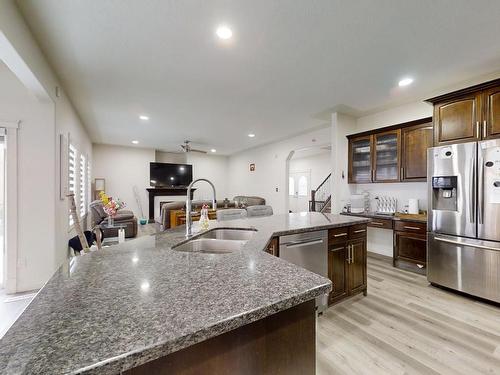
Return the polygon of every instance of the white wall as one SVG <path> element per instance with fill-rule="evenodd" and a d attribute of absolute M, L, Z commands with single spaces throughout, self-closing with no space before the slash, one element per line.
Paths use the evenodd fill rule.
<path fill-rule="evenodd" d="M 136 201 L 133 190 L 133 186 L 137 186 L 145 217 L 148 217 L 149 211 L 148 194 L 145 188 L 150 187 L 149 179 L 149 163 L 155 161 L 155 150 L 144 148 L 93 144 L 93 168 L 92 179 L 97 178 L 104 178 L 106 193 L 115 198 L 119 198 L 125 202 L 128 210 L 132 210 L 137 217 L 141 216 L 140 208 Z"/>
<path fill-rule="evenodd" d="M 338 200 L 334 201 L 334 208 L 337 213 L 348 202 L 351 194 L 365 191 L 369 191 L 373 209 L 375 209 L 374 198 L 379 195 L 394 196 L 398 201 L 398 210 L 402 210 L 410 198 L 417 198 L 421 209 L 427 209 L 427 182 L 368 184 L 347 184 L 347 153 L 348 143 L 345 135 L 347 135 L 392 125 L 432 116 L 432 106 L 419 101 L 368 115 L 356 119 L 350 116 L 338 113 L 332 114 L 332 144 L 337 147 L 338 154 L 334 160 L 335 177 L 334 182 L 334 195 L 338 196 Z M 392 257 L 393 240 L 392 231 L 370 228 L 368 235 L 368 250 Z M 340 177 L 342 172 L 345 176 L 344 180 Z"/>
<path fill-rule="evenodd" d="M 140 212 L 133 193 L 133 187 L 137 185 L 145 216 L 148 217 L 149 213 L 148 193 L 145 188 L 150 187 L 149 162 L 180 163 L 191 164 L 193 168 L 193 179 L 206 178 L 213 182 L 216 188 L 217 199 L 221 200 L 228 196 L 229 176 L 227 172 L 228 158 L 224 156 L 194 153 L 174 153 L 162 152 L 144 148 L 94 144 L 93 149 L 94 170 L 92 178 L 106 178 L 106 192 L 111 196 L 120 198 L 125 201 L 129 209 L 133 211 L 139 218 Z M 204 183 L 198 183 L 193 198 L 199 200 L 204 199 L 209 200 L 213 197 L 210 186 Z"/>
<path fill-rule="evenodd" d="M 55 87 L 61 85 L 47 62 L 12 0 L 0 0 L 0 57 L 14 74 L 6 73 L 1 77 L 0 89 L 4 98 L 1 102 L 0 115 L 1 120 L 20 121 L 18 140 L 18 193 L 17 202 L 10 202 L 18 207 L 18 245 L 15 266 L 15 279 L 8 283 L 7 288 L 9 292 L 24 291 L 41 287 L 68 255 L 67 240 L 73 233 L 69 232 L 68 223 L 68 202 L 59 200 L 57 157 L 57 139 L 59 133 L 69 134 L 74 141 L 80 145 L 80 149 L 91 155 L 91 144 L 87 133 L 68 99 L 62 89 L 60 98 L 55 96 Z"/>
<path fill-rule="evenodd" d="M 314 155 L 302 157 L 296 157 L 301 153 L 295 153 L 290 162 L 290 173 L 296 172 L 309 171 L 311 172 L 311 176 L 310 189 L 316 189 L 324 180 L 331 172 L 331 154 L 329 150 L 325 150 L 320 153 Z"/>
<path fill-rule="evenodd" d="M 317 146 L 323 144 L 329 144 L 330 136 L 330 127 L 325 127 L 278 142 L 250 149 L 230 156 L 228 174 L 230 176 L 229 191 L 229 196 L 242 195 L 253 195 L 260 196 L 266 199 L 267 204 L 271 205 L 275 213 L 285 213 L 288 199 L 286 192 L 288 181 L 288 176 L 286 168 L 287 158 L 291 151 L 306 147 Z M 253 162 L 256 167 L 255 171 L 251 172 L 248 167 Z"/>

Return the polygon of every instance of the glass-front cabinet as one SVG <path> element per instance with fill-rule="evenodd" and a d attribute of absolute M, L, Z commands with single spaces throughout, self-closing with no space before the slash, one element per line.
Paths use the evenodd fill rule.
<path fill-rule="evenodd" d="M 364 136 L 351 139 L 349 143 L 349 183 L 367 183 L 371 182 L 372 176 L 372 136 Z"/>
<path fill-rule="evenodd" d="M 383 182 L 400 181 L 400 145 L 401 129 L 374 134 L 373 139 L 374 156 L 373 161 L 373 182 Z"/>

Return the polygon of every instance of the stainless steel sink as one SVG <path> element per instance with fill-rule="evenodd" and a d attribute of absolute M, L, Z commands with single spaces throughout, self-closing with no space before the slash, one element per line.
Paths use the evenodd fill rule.
<path fill-rule="evenodd" d="M 256 231 L 249 229 L 235 229 L 219 228 L 221 229 L 216 228 L 205 233 L 198 237 L 199 238 L 211 239 L 230 240 L 235 240 L 246 241 L 252 238 Z"/>
<path fill-rule="evenodd" d="M 230 253 L 234 251 L 240 250 L 246 241 L 240 240 L 215 239 L 213 238 L 198 238 L 200 239 L 195 239 L 174 247 L 173 246 L 173 250 L 178 251 L 198 253 L 219 254 Z"/>

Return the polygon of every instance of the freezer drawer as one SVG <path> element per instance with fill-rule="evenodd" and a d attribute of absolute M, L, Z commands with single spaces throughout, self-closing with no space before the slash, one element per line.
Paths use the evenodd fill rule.
<path fill-rule="evenodd" d="M 428 242 L 427 277 L 429 282 L 447 287 L 496 302 L 500 302 L 500 243 L 461 238 L 462 237 L 449 236 L 433 233 L 428 233 Z"/>

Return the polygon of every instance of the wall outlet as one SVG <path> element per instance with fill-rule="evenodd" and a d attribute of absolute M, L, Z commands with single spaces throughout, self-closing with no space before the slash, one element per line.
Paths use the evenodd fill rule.
<path fill-rule="evenodd" d="M 276 192 L 279 192 L 279 188 L 277 186 L 275 189 Z"/>

